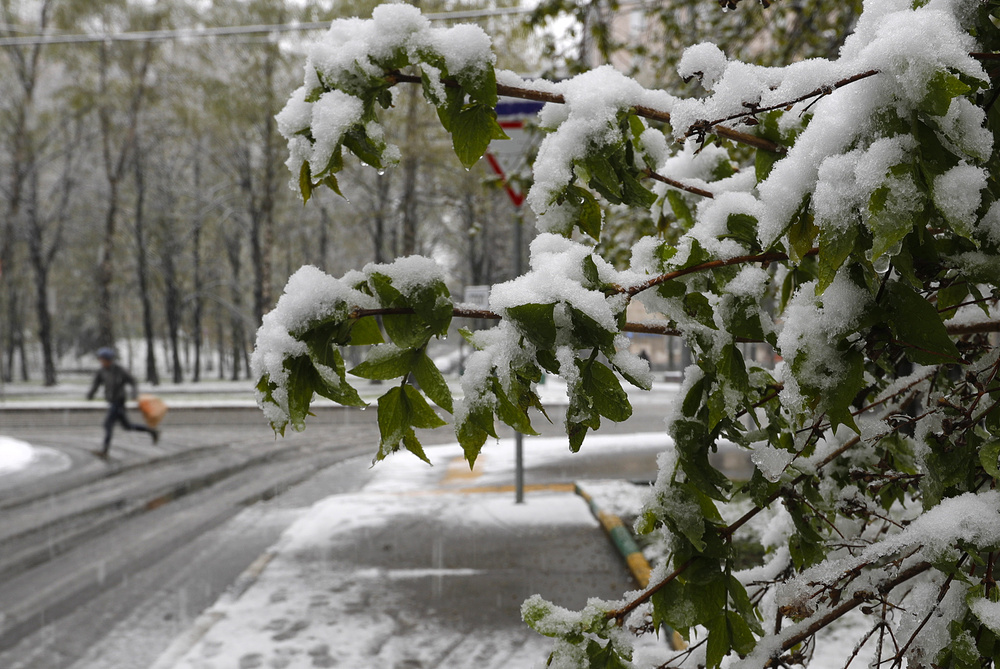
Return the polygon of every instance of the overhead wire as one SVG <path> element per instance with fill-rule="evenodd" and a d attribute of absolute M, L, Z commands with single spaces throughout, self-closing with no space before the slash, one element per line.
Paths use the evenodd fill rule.
<path fill-rule="evenodd" d="M 323 22 L 291 22 L 278 24 L 169 29 L 110 33 L 84 33 L 76 34 L 54 33 L 17 37 L 8 37 L 0 38 L 0 47 L 33 46 L 37 45 L 115 42 L 136 42 L 203 39 L 218 37 L 260 34 L 275 34 L 329 29 L 330 21 Z M 527 13 L 533 10 L 525 7 L 510 7 L 479 10 L 472 10 L 423 14 L 431 21 L 461 20 Z M 4 24 L 4 30 L 14 31 L 16 27 Z"/>

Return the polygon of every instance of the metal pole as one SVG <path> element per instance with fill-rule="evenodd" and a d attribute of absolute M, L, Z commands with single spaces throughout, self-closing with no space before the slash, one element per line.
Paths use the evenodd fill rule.
<path fill-rule="evenodd" d="M 515 502 L 519 504 L 524 503 L 524 478 L 523 455 L 523 434 L 515 431 Z M 515 251 L 514 263 L 515 277 L 521 276 L 522 272 L 522 229 L 523 219 L 520 206 L 515 205 L 515 219 L 514 242 Z"/>

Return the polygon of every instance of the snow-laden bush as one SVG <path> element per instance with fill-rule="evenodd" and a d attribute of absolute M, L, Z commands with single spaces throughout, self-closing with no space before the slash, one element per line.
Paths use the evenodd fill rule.
<path fill-rule="evenodd" d="M 496 72 L 488 36 L 474 27 L 435 28 L 410 5 L 382 5 L 369 20 L 337 21 L 308 54 L 305 79 L 277 120 L 290 148 L 289 166 L 304 200 L 320 185 L 334 188 L 347 151 L 378 170 L 399 160 L 379 120 L 400 83 L 420 84 L 466 166 L 476 162 L 491 141 L 503 137 L 494 110 L 499 93 L 549 102 L 538 118 L 545 131 L 528 200 L 540 227 L 525 275 L 493 289 L 489 304 L 498 326 L 466 336 L 475 348 L 462 380 L 464 398 L 456 403 L 426 350 L 430 338 L 446 336 L 453 316 L 484 316 L 453 303 L 442 270 L 424 258 L 406 258 L 334 279 L 313 268 L 300 269 L 261 328 L 253 361 L 261 404 L 275 429 L 302 428 L 315 392 L 345 404 L 364 404 L 349 381 L 341 347 L 370 344 L 366 359 L 348 373 L 367 379 L 396 380 L 378 401 L 379 459 L 403 447 L 423 457 L 416 430 L 445 424 L 435 408 L 451 415 L 470 464 L 500 421 L 530 435 L 529 408 L 541 406 L 534 386 L 546 372 L 566 379 L 570 402 L 565 425 L 573 451 L 605 420 L 622 421 L 632 412 L 620 379 L 644 389 L 652 383 L 647 363 L 627 351 L 625 308 L 635 299 L 664 320 L 641 327 L 685 339 L 695 359 L 667 425 L 674 442 L 636 529 L 669 531 L 672 551 L 647 590 L 571 613 L 536 598 L 524 603 L 524 618 L 535 630 L 558 639 L 550 666 L 631 667 L 632 632 L 671 626 L 695 642 L 684 655 L 665 664 L 753 667 L 808 664 L 815 633 L 856 609 L 871 623 L 865 639 L 882 666 L 985 667 L 1000 654 L 1000 594 L 994 572 L 1000 544 L 1000 392 L 997 305 L 1000 286 L 1000 202 L 996 52 L 1000 39 L 997 0 L 871 0 L 836 60 L 813 59 L 771 69 L 731 60 L 711 45 L 696 45 L 680 60 L 681 76 L 702 76 L 710 97 L 680 100 L 602 67 L 561 83 L 523 80 L 511 72 Z M 635 244 L 628 269 L 615 268 L 595 251 L 607 205 L 643 208 L 675 221 L 677 244 L 650 237 Z M 740 571 L 734 565 L 734 535 L 755 516 L 771 516 L 764 564 Z M 721 438 L 747 449 L 758 468 L 751 481 L 736 485 L 711 466 L 707 455 Z M 771 369 L 743 358 L 740 342 L 766 342 L 781 358 Z M 753 508 L 733 523 L 720 512 L 735 496 Z"/>

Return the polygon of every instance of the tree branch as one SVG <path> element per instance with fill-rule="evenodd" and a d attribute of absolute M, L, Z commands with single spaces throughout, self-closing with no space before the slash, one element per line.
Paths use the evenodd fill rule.
<path fill-rule="evenodd" d="M 746 103 L 747 111 L 731 115 L 727 117 L 704 123 L 704 125 L 710 127 L 733 120 L 744 119 L 756 116 L 756 114 L 763 113 L 779 109 L 785 109 L 811 98 L 820 98 L 831 93 L 835 90 L 860 80 L 874 76 L 880 73 L 877 69 L 851 76 L 829 85 L 822 86 L 795 99 L 764 107 L 760 107 Z M 704 129 L 700 124 L 698 130 L 689 131 L 688 136 Z"/>
<path fill-rule="evenodd" d="M 872 597 L 873 593 L 865 591 L 858 591 L 854 595 L 812 622 L 803 629 L 782 640 L 781 650 L 786 651 L 814 635 L 820 630 L 841 617 Z M 928 562 L 920 562 L 902 571 L 893 578 L 884 582 L 878 589 L 880 593 L 887 593 L 898 586 L 930 569 L 932 565 Z M 765 666 L 773 666 L 772 660 Z"/>
<path fill-rule="evenodd" d="M 630 298 L 648 289 L 671 280 L 697 272 L 740 264 L 759 263 L 767 263 L 787 260 L 789 255 L 779 252 L 769 252 L 760 254 L 735 257 L 725 260 L 710 261 L 655 277 L 645 282 L 627 288 L 617 287 L 617 292 L 627 294 Z M 814 248 L 807 252 L 806 256 L 818 254 L 820 249 Z"/>
<path fill-rule="evenodd" d="M 722 125 L 711 128 L 710 132 L 726 139 L 776 153 L 783 154 L 787 152 L 786 147 L 761 137 L 738 131 Z M 510 97 L 548 103 L 565 104 L 565 99 L 563 95 L 526 88 L 497 84 L 497 94 Z M 633 108 L 637 115 L 647 119 L 666 123 L 670 123 L 670 113 L 645 106 L 638 105 Z M 394 71 L 386 74 L 386 79 L 392 83 L 422 83 L 420 77 L 404 74 Z M 446 79 L 442 81 L 445 86 L 456 87 L 457 83 L 453 80 Z"/>
<path fill-rule="evenodd" d="M 946 325 L 947 332 L 951 335 L 959 335 L 976 334 L 996 332 L 1000 332 L 1000 321 L 986 321 L 977 323 L 956 324 Z"/>
<path fill-rule="evenodd" d="M 714 198 L 714 193 L 698 187 L 692 186 L 665 176 L 659 174 L 650 169 L 645 169 L 644 172 L 648 178 L 661 182 L 678 189 L 708 198 Z"/>

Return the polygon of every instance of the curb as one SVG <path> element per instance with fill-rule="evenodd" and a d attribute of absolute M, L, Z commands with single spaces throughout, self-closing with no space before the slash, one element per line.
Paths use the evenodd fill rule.
<path fill-rule="evenodd" d="M 574 484 L 574 492 L 585 500 L 588 504 L 592 513 L 605 530 L 614 545 L 628 565 L 630 571 L 641 588 L 646 588 L 649 584 L 651 572 L 651 567 L 630 533 L 618 516 L 601 510 L 591 496 L 578 484 Z"/>
<path fill-rule="evenodd" d="M 602 510 L 588 493 L 577 482 L 574 486 L 574 492 L 586 501 L 592 513 L 605 530 L 609 538 L 623 558 L 636 581 L 642 589 L 648 588 L 651 574 L 651 567 L 630 533 L 618 516 Z M 673 650 L 683 650 L 688 646 L 678 632 L 664 625 L 668 645 Z"/>

